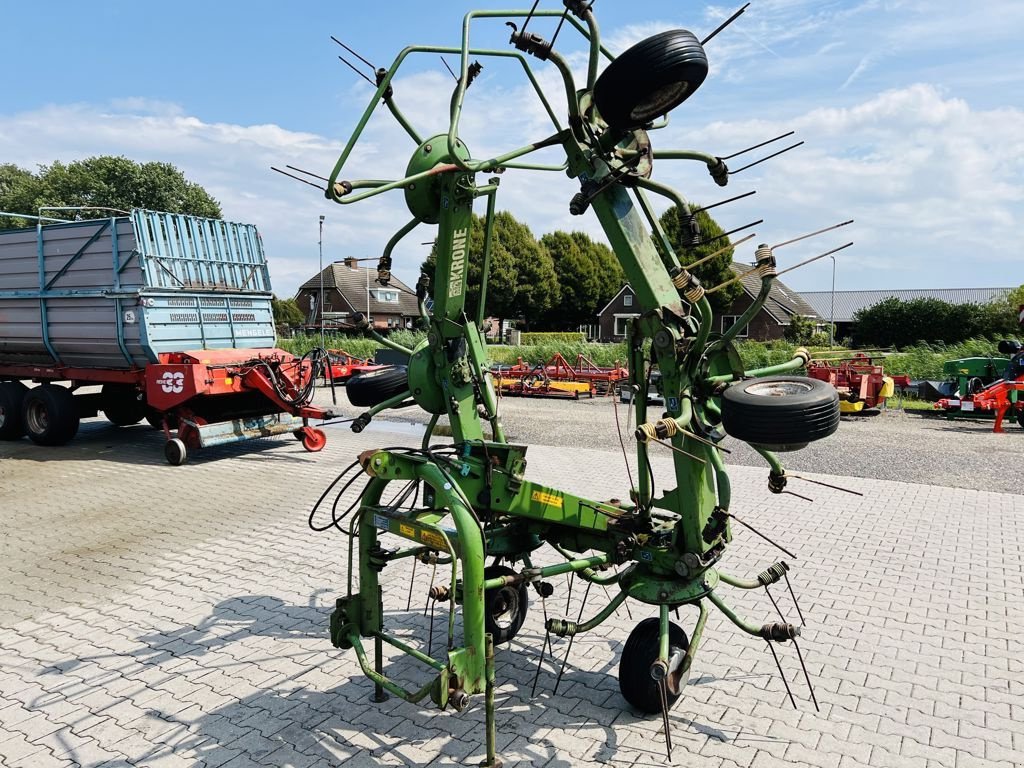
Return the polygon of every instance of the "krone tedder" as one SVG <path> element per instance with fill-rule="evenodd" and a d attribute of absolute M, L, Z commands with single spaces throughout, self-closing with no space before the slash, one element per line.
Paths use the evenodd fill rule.
<path fill-rule="evenodd" d="M 486 694 L 486 766 L 501 765 L 495 753 L 494 644 L 507 642 L 523 624 L 529 584 L 543 597 L 552 593 L 549 579 L 566 573 L 613 590 L 611 601 L 582 621 L 548 619 L 545 630 L 562 638 L 593 630 L 629 598 L 658 607 L 659 616 L 639 623 L 624 644 L 619 669 L 620 691 L 633 708 L 664 717 L 669 745 L 668 710 L 682 692 L 712 605 L 743 631 L 773 644 L 796 640 L 800 628 L 783 620 L 753 623 L 737 615 L 725 601 L 726 588 L 761 589 L 787 577 L 783 561 L 750 578 L 735 577 L 715 568 L 731 541 L 730 484 L 719 445 L 726 435 L 748 442 L 767 460 L 769 490 L 782 494 L 789 478 L 773 451 L 793 450 L 834 433 L 839 423 L 838 395 L 827 383 L 792 374 L 810 359 L 802 348 L 786 363 L 745 371 L 732 341 L 761 308 L 777 275 L 774 246 L 760 245 L 754 254 L 762 288 L 756 302 L 722 334 L 713 333 L 713 313 L 705 289 L 682 261 L 659 224 L 648 195 L 660 195 L 678 207 L 685 222 L 695 221 L 683 195 L 651 178 L 655 159 L 702 162 L 720 187 L 735 173 L 715 154 L 689 150 L 653 150 L 650 133 L 667 125 L 666 114 L 696 92 L 709 70 L 702 42 L 688 30 L 676 29 L 656 34 L 614 57 L 602 46 L 591 2 L 568 0 L 558 10 L 474 11 L 465 16 L 460 47 L 411 46 L 402 51 L 389 69 L 376 71 L 376 91 L 328 179 L 326 196 L 345 206 L 397 189 L 403 193 L 412 217 L 384 247 L 379 280 L 388 281 L 394 245 L 419 224 L 436 225 L 436 268 L 416 285 L 426 339 L 410 353 L 409 367 L 369 373 L 350 395 L 357 405 L 372 406 L 351 424 L 359 432 L 382 410 L 415 404 L 434 415 L 421 446 L 366 451 L 351 465 L 370 477 L 349 514 L 335 512 L 331 523 L 350 535 L 347 595 L 338 599 L 329 627 L 334 646 L 354 650 L 380 701 L 389 692 L 414 703 L 426 699 L 462 711 L 474 694 Z M 482 176 L 514 170 L 563 172 L 579 182 L 579 192 L 566 202 L 574 215 L 593 209 L 636 295 L 641 315 L 629 324 L 628 345 L 639 477 L 625 502 L 592 500 L 529 480 L 525 447 L 505 440 L 482 334 L 498 177 Z M 482 67 L 476 60 L 493 57 L 518 61 L 552 123 L 552 135 L 488 159 L 475 157 L 458 134 L 465 93 Z M 432 587 L 430 598 L 449 601 L 448 641 L 439 659 L 385 631 L 381 580 L 389 565 L 403 558 L 439 566 L 448 583 Z M 457 55 L 460 61 L 446 132 L 422 135 L 399 110 L 391 83 L 410 54 Z M 342 173 L 372 114 L 382 102 L 415 144 L 404 178 L 394 180 L 343 180 Z M 577 83 L 566 59 L 534 29 L 548 16 L 583 36 L 589 46 L 585 82 Z M 466 293 L 471 213 L 478 197 L 487 204 L 480 298 L 473 318 L 467 314 Z M 407 690 L 382 669 L 385 643 L 432 669 L 432 680 L 417 690 Z M 469 37 L 475 26 L 510 19 L 511 50 L 475 49 Z M 673 449 L 674 482 L 659 477 L 657 494 L 648 453 L 655 441 Z M 549 101 L 531 67 L 531 57 L 553 67 L 562 84 L 559 109 Z M 660 372 L 665 412 L 648 413 L 646 378 L 654 365 Z M 430 446 L 432 428 L 442 414 L 450 421 L 452 445 Z M 559 146 L 566 160 L 554 166 L 528 162 L 528 154 Z M 681 606 L 694 606 L 697 616 L 689 637 L 669 616 Z M 553 566 L 534 566 L 534 552 L 547 544 L 565 560 Z M 386 344 L 393 345 L 357 317 L 356 324 Z M 702 242 L 695 225 L 688 234 L 690 246 Z M 456 636 L 455 607 L 461 607 L 461 638 Z M 397 540 L 405 546 L 388 548 L 382 540 Z"/>

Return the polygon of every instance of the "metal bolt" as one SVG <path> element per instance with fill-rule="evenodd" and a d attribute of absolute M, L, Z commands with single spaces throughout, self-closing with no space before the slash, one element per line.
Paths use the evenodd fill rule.
<path fill-rule="evenodd" d="M 423 149 L 425 153 L 430 153 L 432 150 L 432 146 L 431 144 L 428 144 L 424 145 Z"/>

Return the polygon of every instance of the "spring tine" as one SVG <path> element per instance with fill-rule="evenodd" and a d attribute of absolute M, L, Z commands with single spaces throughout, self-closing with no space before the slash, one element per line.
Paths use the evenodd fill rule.
<path fill-rule="evenodd" d="M 704 241 L 703 244 L 708 244 L 722 238 L 751 227 L 756 226 L 764 222 L 765 220 L 761 219 L 736 228 Z M 732 245 L 739 244 L 737 243 Z"/>
<path fill-rule="evenodd" d="M 843 222 L 803 235 L 791 239 L 772 246 L 771 245 L 772 250 L 822 234 L 851 224 L 855 220 L 848 220 Z"/>
<path fill-rule="evenodd" d="M 800 620 L 801 626 L 805 626 L 805 621 L 796 596 L 787 574 L 784 570 L 783 574 L 784 578 Z"/>
<path fill-rule="evenodd" d="M 813 499 L 790 490 L 785 490 L 780 493 L 792 495 L 805 501 L 813 503 Z"/>
<path fill-rule="evenodd" d="M 731 154 L 718 158 L 721 160 L 728 160 L 780 140 L 787 137 L 794 135 L 795 131 L 792 130 L 788 132 L 751 146 L 747 148 Z"/>
<path fill-rule="evenodd" d="M 702 46 L 712 39 L 733 22 L 741 15 L 742 15 L 750 4 L 750 2 L 747 2 L 701 41 Z"/>
<path fill-rule="evenodd" d="M 331 40 L 335 42 L 351 54 L 371 68 L 371 70 L 376 71 L 376 67 L 366 59 L 351 48 L 332 35 L 330 35 Z"/>
<path fill-rule="evenodd" d="M 339 55 L 338 58 L 342 62 L 358 75 L 372 85 L 376 84 L 365 74 L 358 69 L 343 57 Z"/>
<path fill-rule="evenodd" d="M 328 177 L 324 177 L 312 172 L 302 169 L 296 167 L 291 165 L 286 165 L 285 167 L 300 173 L 319 179 L 325 181 L 329 181 Z"/>
<path fill-rule="evenodd" d="M 767 586 L 765 586 L 765 592 L 778 614 L 783 624 L 787 624 L 788 622 L 786 618 L 781 611 L 780 607 Z"/>
<path fill-rule="evenodd" d="M 667 758 L 671 763 L 672 750 L 671 731 L 669 717 L 667 694 L 667 679 L 658 680 L 658 686 L 659 694 L 667 754 Z"/>
<path fill-rule="evenodd" d="M 735 242 L 731 242 L 725 246 L 717 250 L 705 257 L 693 263 L 682 265 L 684 269 L 689 271 L 720 255 L 730 248 L 734 248 L 751 239 L 756 237 L 756 233 L 752 233 Z"/>
<path fill-rule="evenodd" d="M 568 584 L 566 606 L 565 612 L 568 617 L 569 614 L 571 598 L 575 575 L 572 571 L 567 577 Z"/>
<path fill-rule="evenodd" d="M 831 255 L 852 246 L 854 243 L 852 241 L 819 255 L 777 272 L 776 277 Z"/>
<path fill-rule="evenodd" d="M 795 711 L 798 709 L 787 679 L 784 672 L 777 654 L 771 642 L 772 641 L 766 641 L 770 651 L 774 659 L 785 687 L 788 696 Z"/>
<path fill-rule="evenodd" d="M 437 567 L 436 562 L 433 565 L 430 587 L 428 589 L 428 595 L 427 600 L 424 607 L 423 616 L 426 617 L 428 608 L 430 603 L 430 599 L 429 595 L 433 588 L 435 582 L 436 572 Z"/>
<path fill-rule="evenodd" d="M 703 211 L 707 211 L 725 204 L 751 196 L 756 194 L 756 190 L 752 190 L 752 191 L 741 194 L 709 205 L 690 210 L 691 215 Z"/>
<path fill-rule="evenodd" d="M 811 680 L 796 638 L 794 637 L 792 641 L 797 652 L 801 667 L 810 691 L 811 697 L 817 713 L 821 711 L 817 701 Z"/>
<path fill-rule="evenodd" d="M 547 630 L 547 622 L 545 619 L 545 636 L 544 643 L 542 647 L 542 652 L 539 658 L 536 672 L 531 691 L 531 698 L 535 697 L 537 687 L 542 666 L 545 656 L 545 654 L 550 644 L 550 631 Z"/>
<path fill-rule="evenodd" d="M 787 473 L 786 477 L 797 479 L 814 484 L 820 485 L 826 487 L 855 495 L 864 497 L 864 494 L 860 492 L 806 477 L 799 475 L 795 475 Z"/>
<path fill-rule="evenodd" d="M 651 443 L 652 442 L 658 443 L 672 450 L 688 457 L 689 458 L 702 464 L 706 464 L 706 460 L 673 445 L 672 444 L 657 438 L 650 438 Z"/>
<path fill-rule="evenodd" d="M 575 634 L 571 634 L 564 658 L 552 692 L 556 695 L 561 680 L 563 676 L 575 636 Z M 583 600 L 582 600 L 578 617 L 577 622 L 582 621 L 582 616 L 589 594 L 590 589 L 593 583 L 588 581 Z"/>
<path fill-rule="evenodd" d="M 752 526 L 741 519 L 732 513 L 726 513 L 730 518 L 735 520 L 769 543 L 771 544 L 790 557 L 794 559 L 798 559 L 796 555 L 791 552 L 787 549 L 757 530 Z"/>
<path fill-rule="evenodd" d="M 439 57 L 443 63 L 454 79 L 458 82 L 459 78 L 454 72 L 444 57 L 439 55 Z"/>
<path fill-rule="evenodd" d="M 804 141 L 800 141 L 785 148 L 768 155 L 760 159 L 741 167 L 741 168 L 729 171 L 730 176 L 735 175 L 741 172 L 780 155 L 798 147 L 805 143 Z"/>
<path fill-rule="evenodd" d="M 272 170 L 293 179 L 314 187 L 324 192 L 324 188 L 305 179 L 300 178 L 294 175 L 273 166 L 271 166 L 271 170 Z"/>
<path fill-rule="evenodd" d="M 414 556 L 413 563 L 412 574 L 410 580 L 410 584 L 407 599 L 407 605 L 406 609 L 408 612 L 411 608 L 411 600 L 413 592 L 418 558 Z"/>

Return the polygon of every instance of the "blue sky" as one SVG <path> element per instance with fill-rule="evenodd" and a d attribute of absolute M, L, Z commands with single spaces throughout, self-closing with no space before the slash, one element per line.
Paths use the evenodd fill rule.
<path fill-rule="evenodd" d="M 652 135 L 656 148 L 694 148 L 722 155 L 792 129 L 806 145 L 735 178 L 726 191 L 715 186 L 697 163 L 660 162 L 654 176 L 704 204 L 756 188 L 758 195 L 715 212 L 727 229 L 763 217 L 756 241 L 774 242 L 852 217 L 856 223 L 833 236 L 778 252 L 783 267 L 852 238 L 857 244 L 838 257 L 837 288 L 992 287 L 1024 283 L 1019 227 L 1024 211 L 1024 70 L 1019 63 L 1024 7 L 1020 0 L 991 0 L 974 4 L 907 0 L 754 0 L 745 15 L 706 47 L 712 72 L 700 91 L 672 114 L 671 126 Z M 317 269 L 317 218 L 325 214 L 324 260 L 377 255 L 391 234 L 409 218 L 399 193 L 351 206 L 330 205 L 316 190 L 271 172 L 268 166 L 290 164 L 327 175 L 370 96 L 370 87 L 338 61 L 332 33 L 380 66 L 409 43 L 457 44 L 465 10 L 514 7 L 505 2 L 279 2 L 49 2 L 45 23 L 32 5 L 7 3 L 0 67 L 9 74 L 0 108 L 0 161 L 27 166 L 106 153 L 173 162 L 218 197 L 228 218 L 255 223 L 263 233 L 276 290 L 286 296 Z M 470 92 L 462 135 L 475 154 L 490 155 L 547 135 L 521 75 L 506 64 L 488 62 Z M 738 6 L 674 0 L 598 0 L 595 6 L 606 42 L 616 52 L 656 31 L 681 26 L 705 35 Z M 601 233 L 594 216 L 571 217 L 566 207 L 577 186 L 560 175 L 508 172 L 497 203 L 528 223 L 537 235 L 558 228 Z M 396 99 L 425 135 L 443 131 L 452 81 L 436 56 L 412 58 L 396 82 Z M 414 146 L 382 113 L 354 155 L 347 177 L 395 178 L 401 174 Z M 396 274 L 411 282 L 434 230 L 424 225 L 396 250 Z M 831 263 L 825 260 L 784 277 L 797 290 L 826 290 L 831 282 Z M 507 32 L 499 20 L 474 27 L 473 43 L 506 49 Z M 571 29 L 565 29 L 557 45 L 578 67 L 583 52 Z M 538 19 L 533 30 L 550 37 L 554 22 Z M 543 82 L 553 84 L 551 68 L 536 63 Z M 560 8 L 558 0 L 542 0 L 541 8 Z"/>

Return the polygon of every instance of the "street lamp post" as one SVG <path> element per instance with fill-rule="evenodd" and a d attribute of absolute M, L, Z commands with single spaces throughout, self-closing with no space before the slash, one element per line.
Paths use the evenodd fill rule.
<path fill-rule="evenodd" d="M 831 295 L 830 318 L 830 327 L 829 342 L 830 350 L 834 345 L 834 309 L 835 289 L 836 259 L 834 255 L 830 256 L 832 262 L 832 286 Z"/>
<path fill-rule="evenodd" d="M 324 286 L 323 263 L 323 250 L 322 246 L 323 238 L 323 230 L 325 215 L 319 215 L 319 256 L 320 278 L 320 290 L 318 310 L 321 340 L 321 347 L 325 347 L 324 314 Z"/>

